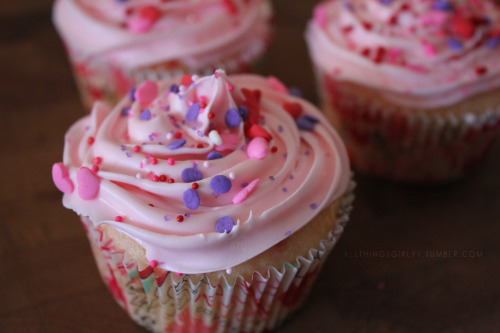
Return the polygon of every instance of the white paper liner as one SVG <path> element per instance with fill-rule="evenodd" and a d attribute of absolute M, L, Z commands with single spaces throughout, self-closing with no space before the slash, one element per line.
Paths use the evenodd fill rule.
<path fill-rule="evenodd" d="M 102 231 L 95 228 L 89 218 L 81 217 L 87 231 L 100 273 L 117 302 L 123 307 L 134 321 L 154 332 L 260 332 L 277 327 L 295 310 L 300 306 L 309 292 L 328 255 L 341 235 L 348 220 L 354 198 L 353 190 L 356 185 L 352 181 L 348 190 L 342 199 L 337 215 L 337 226 L 335 232 L 329 234 L 327 239 L 320 242 L 318 249 L 311 249 L 307 258 L 298 257 L 295 264 L 285 262 L 279 271 L 275 266 L 270 268 L 266 277 L 254 272 L 252 281 L 245 281 L 240 275 L 232 286 L 224 276 L 217 281 L 210 281 L 205 275 L 198 283 L 194 283 L 188 275 L 178 277 L 173 273 L 163 271 L 163 275 L 158 276 L 150 266 L 141 269 L 126 257 L 123 251 L 116 251 L 112 245 L 112 241 L 104 239 Z"/>
<path fill-rule="evenodd" d="M 481 111 L 466 110 L 462 108 L 442 114 L 422 111 L 395 105 L 390 108 L 365 94 L 358 94 L 356 90 L 318 72 L 319 88 L 325 113 L 342 136 L 349 151 L 353 167 L 358 171 L 398 181 L 420 183 L 430 183 L 455 180 L 469 173 L 484 159 L 498 134 L 500 127 L 500 105 L 492 106 Z M 325 86 L 325 78 L 336 85 L 337 90 L 333 96 Z M 402 121 L 398 125 L 396 118 Z"/>

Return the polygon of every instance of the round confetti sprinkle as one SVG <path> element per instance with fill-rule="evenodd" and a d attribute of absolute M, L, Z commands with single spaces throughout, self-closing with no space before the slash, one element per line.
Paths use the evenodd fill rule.
<path fill-rule="evenodd" d="M 299 129 L 307 131 L 313 131 L 314 129 L 314 122 L 311 121 L 308 117 L 304 116 L 300 117 L 296 120 L 296 123 Z"/>
<path fill-rule="evenodd" d="M 213 160 L 222 158 L 223 156 L 220 152 L 214 151 L 210 152 L 207 156 L 207 160 Z"/>
<path fill-rule="evenodd" d="M 183 194 L 183 200 L 184 204 L 188 209 L 195 210 L 199 207 L 200 203 L 200 198 L 197 192 L 193 189 L 187 189 Z"/>
<path fill-rule="evenodd" d="M 226 125 L 230 128 L 235 128 L 239 126 L 241 121 L 241 118 L 239 112 L 234 108 L 229 108 L 225 115 L 225 121 Z"/>
<path fill-rule="evenodd" d="M 238 105 L 238 112 L 241 118 L 245 121 L 248 119 L 249 111 L 247 107 L 243 105 Z"/>
<path fill-rule="evenodd" d="M 199 184 L 195 182 L 193 183 L 192 184 L 192 188 L 193 190 L 197 190 L 199 188 Z"/>
<path fill-rule="evenodd" d="M 170 92 L 178 94 L 176 93 L 179 93 L 179 86 L 175 84 L 172 84 L 169 89 Z"/>
<path fill-rule="evenodd" d="M 265 158 L 268 154 L 269 150 L 268 143 L 266 139 L 261 137 L 256 137 L 250 141 L 247 147 L 247 156 L 251 159 L 255 159 L 259 160 Z"/>
<path fill-rule="evenodd" d="M 199 114 L 201 107 L 199 103 L 193 103 L 189 108 L 186 115 L 186 120 L 191 121 L 192 121 L 196 120 Z"/>
<path fill-rule="evenodd" d="M 210 182 L 210 187 L 214 192 L 223 194 L 229 192 L 232 186 L 231 180 L 227 177 L 223 175 L 217 175 L 212 178 Z"/>
<path fill-rule="evenodd" d="M 217 220 L 216 227 L 216 231 L 220 233 L 230 233 L 232 230 L 234 226 L 234 219 L 229 216 L 225 216 Z"/>
<path fill-rule="evenodd" d="M 115 219 L 116 222 L 123 222 L 123 217 L 121 216 L 116 216 Z"/>
<path fill-rule="evenodd" d="M 178 149 L 182 147 L 186 144 L 186 140 L 182 138 L 180 139 L 178 139 L 171 142 L 167 145 L 169 149 L 173 150 Z"/>
<path fill-rule="evenodd" d="M 194 168 L 187 168 L 183 170 L 181 174 L 181 177 L 184 182 L 189 183 L 201 180 L 203 177 L 202 173 L 198 170 Z"/>
<path fill-rule="evenodd" d="M 178 222 L 183 222 L 184 221 L 184 217 L 182 215 L 178 215 L 176 219 L 177 219 Z"/>
<path fill-rule="evenodd" d="M 144 120 L 145 121 L 150 120 L 152 115 L 150 110 L 149 109 L 145 109 L 140 115 L 140 120 Z"/>

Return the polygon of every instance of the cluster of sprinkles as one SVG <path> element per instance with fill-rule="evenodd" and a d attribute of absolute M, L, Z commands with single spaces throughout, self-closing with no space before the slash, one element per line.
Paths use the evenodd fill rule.
<path fill-rule="evenodd" d="M 138 5 L 134 5 L 133 1 L 125 0 L 113 0 L 118 4 L 122 6 L 125 16 L 125 21 L 120 25 L 125 29 L 135 34 L 143 34 L 149 32 L 157 23 L 162 17 L 168 15 L 169 3 L 175 2 L 179 0 L 157 0 L 158 4 L 151 3 Z M 236 15 L 240 12 L 235 0 L 220 0 L 220 4 L 226 11 L 230 15 Z M 188 21 L 189 17 L 186 18 Z"/>
<path fill-rule="evenodd" d="M 162 145 L 173 152 L 186 146 L 191 135 L 183 132 L 187 129 L 198 131 L 198 136 L 213 143 L 214 150 L 206 152 L 203 165 L 208 167 L 210 162 L 223 158 L 227 152 L 240 148 L 248 159 L 261 160 L 278 151 L 278 147 L 273 142 L 273 134 L 267 129 L 260 112 L 261 91 L 243 88 L 236 93 L 233 85 L 225 78 L 225 86 L 235 101 L 240 100 L 239 104 L 226 110 L 209 108 L 212 96 L 200 96 L 186 93 L 189 88 L 196 88 L 198 78 L 185 74 L 180 80 L 180 85 L 171 85 L 165 96 L 176 94 L 187 106 L 182 119 L 171 114 L 172 109 L 171 105 L 165 105 L 157 83 L 152 81 L 147 81 L 132 89 L 129 94 L 130 104 L 121 112 L 121 116 L 145 125 L 160 116 L 167 117 L 176 129 L 176 133 L 170 133 L 164 138 L 168 140 L 165 145 L 157 140 L 162 129 L 150 134 L 151 143 L 133 144 L 123 144 L 119 147 L 128 159 L 140 155 L 140 170 L 150 171 L 145 175 L 140 173 L 136 175 L 138 179 L 167 184 L 158 186 L 166 186 L 170 183 L 181 182 L 187 185 L 182 191 L 182 203 L 187 211 L 176 213 L 165 213 L 162 218 L 166 223 L 175 220 L 180 223 L 185 221 L 203 205 L 203 196 L 199 194 L 208 186 L 216 200 L 225 195 L 232 195 L 231 203 L 237 205 L 246 200 L 258 188 L 261 178 L 244 181 L 242 187 L 238 189 L 233 183 L 237 177 L 233 172 L 226 174 L 217 174 L 207 179 L 197 160 L 192 160 L 192 165 L 183 169 L 178 176 L 158 174 L 151 171 L 160 166 L 161 171 L 176 164 L 175 158 L 166 156 L 157 156 L 147 153 L 147 144 Z M 106 156 L 94 156 L 91 168 L 81 167 L 77 172 L 78 194 L 82 200 L 93 200 L 98 196 L 101 180 L 98 174 Z M 318 120 L 304 112 L 301 102 L 285 102 L 280 106 L 294 119 L 299 131 L 313 131 Z M 72 193 L 75 189 L 67 168 L 63 163 L 56 163 L 53 168 L 53 176 L 56 186 L 65 193 Z M 214 231 L 223 234 L 229 234 L 235 225 L 235 218 L 231 216 L 220 216 L 214 223 Z M 209 123 L 207 133 L 194 126 L 200 119 L 201 115 L 205 115 Z M 244 134 L 246 142 L 242 147 L 237 143 L 231 143 L 238 135 L 232 134 L 240 131 Z M 273 78 L 268 81 L 278 91 L 287 90 L 277 79 Z M 126 221 L 126 216 L 116 215 L 113 219 L 117 222 Z M 90 135 L 86 141 L 89 146 L 94 145 L 94 138 Z M 214 74 L 215 81 L 220 79 L 220 71 Z M 282 133 L 284 129 L 281 124 L 277 129 L 277 133 Z M 205 149 L 205 145 L 194 145 L 193 149 L 200 148 Z M 130 139 L 128 134 L 123 137 L 128 143 Z M 283 193 L 288 192 L 288 187 L 283 187 Z M 270 175 L 269 180 L 274 181 L 274 177 Z M 159 114 L 158 110 L 162 110 L 166 113 Z"/>
<path fill-rule="evenodd" d="M 350 49 L 355 50 L 362 56 L 378 65 L 386 63 L 405 67 L 416 72 L 428 72 L 427 68 L 417 64 L 413 64 L 408 61 L 407 55 L 415 50 L 409 50 L 384 44 L 368 46 L 358 45 L 351 36 L 359 35 L 358 30 L 370 34 L 384 34 L 400 36 L 406 39 L 417 40 L 422 54 L 431 59 L 440 56 L 444 52 L 448 51 L 450 59 L 456 59 L 464 56 L 468 51 L 480 48 L 497 52 L 500 44 L 500 26 L 498 22 L 494 22 L 487 16 L 493 14 L 488 12 L 488 8 L 492 9 L 500 16 L 500 6 L 492 1 L 436 0 L 411 1 L 405 0 L 372 0 L 364 1 L 342 0 L 343 6 L 360 20 L 343 24 L 341 31 Z M 369 1 L 378 2 L 385 10 L 389 11 L 390 15 L 384 15 L 385 19 L 381 21 L 366 13 L 358 14 L 367 10 Z M 323 28 L 327 25 L 328 13 L 324 7 L 319 6 L 315 12 L 314 17 L 317 24 Z M 476 75 L 481 76 L 488 73 L 488 68 L 479 64 L 474 70 Z"/>

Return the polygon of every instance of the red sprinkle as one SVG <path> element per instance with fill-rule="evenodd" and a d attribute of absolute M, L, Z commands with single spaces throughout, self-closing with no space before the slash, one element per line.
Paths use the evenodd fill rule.
<path fill-rule="evenodd" d="M 204 148 L 204 145 L 202 143 L 198 143 L 197 146 L 197 148 Z"/>
<path fill-rule="evenodd" d="M 192 76 L 188 74 L 184 74 L 181 78 L 181 85 L 188 87 L 190 86 L 193 81 L 192 78 Z"/>
<path fill-rule="evenodd" d="M 176 132 L 175 134 L 175 138 L 178 139 L 182 138 L 183 135 L 182 132 Z"/>
<path fill-rule="evenodd" d="M 457 16 L 452 19 L 452 26 L 456 34 L 463 38 L 468 39 L 472 37 L 474 35 L 475 31 L 475 27 L 473 23 L 468 19 L 464 17 L 460 16 Z"/>
<path fill-rule="evenodd" d="M 166 175 L 160 175 L 159 179 L 161 183 L 162 182 L 166 182 L 167 180 L 167 179 Z"/>
<path fill-rule="evenodd" d="M 135 152 L 139 152 L 141 150 L 140 146 L 137 145 L 133 147 L 133 151 Z"/>
<path fill-rule="evenodd" d="M 364 48 L 361 52 L 361 55 L 365 57 L 369 57 L 371 52 L 372 51 L 368 48 Z"/>
<path fill-rule="evenodd" d="M 121 216 L 116 216 L 115 219 L 116 222 L 123 222 L 123 217 Z"/>
<path fill-rule="evenodd" d="M 167 182 L 171 184 L 175 182 L 176 181 L 172 178 L 169 178 Z"/>
<path fill-rule="evenodd" d="M 215 116 L 214 112 L 209 112 L 207 115 L 208 119 L 213 119 Z"/>
<path fill-rule="evenodd" d="M 151 164 L 154 165 L 156 165 L 158 162 L 157 158 L 153 157 L 151 160 Z"/>
<path fill-rule="evenodd" d="M 95 157 L 94 159 L 94 163 L 98 165 L 101 164 L 102 160 L 102 158 L 100 157 Z"/>
<path fill-rule="evenodd" d="M 297 119 L 302 114 L 303 110 L 303 108 L 301 104 L 297 102 L 284 102 L 282 106 L 294 119 Z"/>
<path fill-rule="evenodd" d="M 273 146 L 271 149 L 272 154 L 273 153 L 276 153 L 278 150 L 277 146 Z"/>
<path fill-rule="evenodd" d="M 378 47 L 376 50 L 374 61 L 374 62 L 378 64 L 381 63 L 385 55 L 386 51 L 384 47 Z"/>
<path fill-rule="evenodd" d="M 97 173 L 99 171 L 99 167 L 97 165 L 93 165 L 92 167 L 92 171 L 95 173 Z"/>
<path fill-rule="evenodd" d="M 193 183 L 192 184 L 192 188 L 193 190 L 197 190 L 199 188 L 199 184 L 195 182 Z"/>
<path fill-rule="evenodd" d="M 152 178 L 152 181 L 156 182 L 160 181 L 160 177 L 156 175 L 152 175 L 151 180 Z"/>
<path fill-rule="evenodd" d="M 231 0 L 223 0 L 223 4 L 226 9 L 227 9 L 229 13 L 233 15 L 238 13 L 238 9 L 234 2 Z"/>
<path fill-rule="evenodd" d="M 477 67 L 475 70 L 477 74 L 478 75 L 480 76 L 486 74 L 487 72 L 487 68 L 483 66 L 479 66 L 481 67 Z"/>
<path fill-rule="evenodd" d="M 253 124 L 249 129 L 247 135 L 250 139 L 252 139 L 258 137 L 262 137 L 268 142 L 272 140 L 272 135 L 260 126 L 256 124 Z"/>
<path fill-rule="evenodd" d="M 90 137 L 87 139 L 87 143 L 90 145 L 92 145 L 95 141 L 94 137 Z"/>
<path fill-rule="evenodd" d="M 179 222 L 183 222 L 184 221 L 184 217 L 182 215 L 178 215 L 177 217 L 177 221 Z"/>

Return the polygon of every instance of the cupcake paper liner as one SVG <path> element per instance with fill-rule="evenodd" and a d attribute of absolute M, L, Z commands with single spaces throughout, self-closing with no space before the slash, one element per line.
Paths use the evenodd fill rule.
<path fill-rule="evenodd" d="M 321 241 L 317 249 L 310 249 L 308 258 L 297 257 L 295 264 L 285 262 L 281 268 L 270 267 L 266 277 L 255 271 L 250 282 L 239 276 L 232 285 L 224 277 L 212 282 L 205 274 L 199 281 L 193 281 L 189 275 L 178 276 L 174 273 L 154 268 L 150 266 L 142 267 L 127 257 L 124 251 L 117 251 L 113 246 L 113 241 L 105 238 L 101 229 L 95 227 L 87 217 L 81 217 L 89 239 L 101 276 L 116 300 L 138 324 L 154 332 L 260 332 L 277 327 L 295 310 L 300 306 L 309 292 L 329 253 L 341 235 L 348 220 L 354 198 L 353 191 L 355 185 L 353 181 L 343 198 L 337 214 L 337 226 L 334 232 L 330 232 L 327 239 Z"/>
<path fill-rule="evenodd" d="M 343 84 L 325 74 L 318 73 L 323 109 L 344 140 L 354 169 L 361 172 L 392 180 L 413 183 L 432 183 L 450 181 L 461 178 L 477 167 L 487 154 L 497 136 L 500 126 L 500 105 L 487 108 L 481 111 L 466 110 L 458 104 L 456 109 L 445 112 L 429 112 L 429 110 L 417 110 L 395 105 L 388 106 L 375 98 L 358 92 L 350 85 Z"/>

